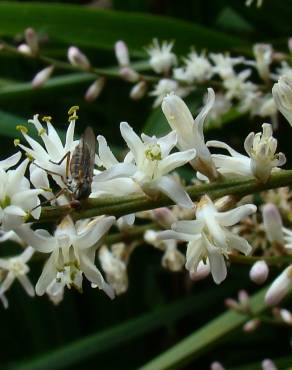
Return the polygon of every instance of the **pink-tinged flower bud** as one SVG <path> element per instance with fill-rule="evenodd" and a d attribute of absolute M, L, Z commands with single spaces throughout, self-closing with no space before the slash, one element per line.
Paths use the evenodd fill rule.
<path fill-rule="evenodd" d="M 240 290 L 238 294 L 238 299 L 242 309 L 246 311 L 249 310 L 250 306 L 250 301 L 248 293 L 244 290 Z"/>
<path fill-rule="evenodd" d="M 260 324 L 261 323 L 259 319 L 252 319 L 245 323 L 243 327 L 243 331 L 247 333 L 252 332 L 257 329 Z"/>
<path fill-rule="evenodd" d="M 208 263 L 205 264 L 203 261 L 200 261 L 197 268 L 196 272 L 192 272 L 190 273 L 190 277 L 192 281 L 199 281 L 205 279 L 210 273 L 210 264 Z"/>
<path fill-rule="evenodd" d="M 279 212 L 277 207 L 273 204 L 272 203 L 268 203 L 263 206 L 262 211 L 263 221 L 265 230 L 268 240 L 272 243 L 274 242 L 283 243 L 282 222 L 281 216 Z"/>
<path fill-rule="evenodd" d="M 270 306 L 277 305 L 292 289 L 292 265 L 290 265 L 276 278 L 268 290 L 266 294 L 265 299 L 266 304 Z"/>
<path fill-rule="evenodd" d="M 224 302 L 227 308 L 232 309 L 237 311 L 241 311 L 241 307 L 236 300 L 235 300 L 231 298 L 226 298 Z"/>
<path fill-rule="evenodd" d="M 141 81 L 134 85 L 135 86 L 131 89 L 130 94 L 130 98 L 134 100 L 138 100 L 142 98 L 145 94 L 147 90 L 148 87 L 146 82 L 145 81 Z"/>
<path fill-rule="evenodd" d="M 85 94 L 85 100 L 88 102 L 92 102 L 99 97 L 105 85 L 106 79 L 105 77 L 100 77 L 100 78 L 96 80 L 90 85 Z"/>
<path fill-rule="evenodd" d="M 291 36 L 288 40 L 288 48 L 291 54 L 292 52 L 292 38 Z"/>
<path fill-rule="evenodd" d="M 267 264 L 264 260 L 260 260 L 260 261 L 255 262 L 250 270 L 249 275 L 251 280 L 257 284 L 259 285 L 263 284 L 266 280 L 268 276 L 269 272 L 269 268 Z"/>
<path fill-rule="evenodd" d="M 20 44 L 17 48 L 17 50 L 21 53 L 25 55 L 31 56 L 32 54 L 32 52 L 30 48 L 27 44 L 23 43 L 24 44 Z"/>
<path fill-rule="evenodd" d="M 282 320 L 286 323 L 290 325 L 292 325 L 292 315 L 290 311 L 286 309 L 280 309 L 279 311 L 279 315 Z"/>
<path fill-rule="evenodd" d="M 117 41 L 115 44 L 115 53 L 118 63 L 120 67 L 126 67 L 130 64 L 128 48 L 125 42 L 123 41 Z"/>
<path fill-rule="evenodd" d="M 156 221 L 165 228 L 170 228 L 173 223 L 178 220 L 176 218 L 170 209 L 166 207 L 162 207 L 153 210 L 153 214 Z"/>
<path fill-rule="evenodd" d="M 25 38 L 26 42 L 29 47 L 31 51 L 31 54 L 34 55 L 38 54 L 39 50 L 39 46 L 38 37 L 34 29 L 32 28 L 27 28 L 25 31 Z"/>
<path fill-rule="evenodd" d="M 225 369 L 222 365 L 221 363 L 216 361 L 217 362 L 213 362 L 210 367 L 210 370 L 225 370 Z"/>
<path fill-rule="evenodd" d="M 69 62 L 74 66 L 81 68 L 85 70 L 89 70 L 91 67 L 90 63 L 88 59 L 80 50 L 80 49 L 74 46 L 70 46 L 67 54 Z"/>
<path fill-rule="evenodd" d="M 261 366 L 262 364 L 262 370 L 277 370 L 277 368 L 273 361 L 269 359 L 265 359 L 264 361 L 263 359 Z"/>
<path fill-rule="evenodd" d="M 52 74 L 54 69 L 54 66 L 48 66 L 40 71 L 36 74 L 32 81 L 32 87 L 35 88 L 39 88 L 45 84 Z"/>
<path fill-rule="evenodd" d="M 140 77 L 140 76 L 135 70 L 130 67 L 124 67 L 119 70 L 119 73 L 122 79 L 123 79 L 126 81 L 131 82 L 133 83 L 138 81 Z"/>

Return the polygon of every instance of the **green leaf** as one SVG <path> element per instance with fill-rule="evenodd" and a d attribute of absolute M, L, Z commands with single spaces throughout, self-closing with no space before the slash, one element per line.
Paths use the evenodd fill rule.
<path fill-rule="evenodd" d="M 109 329 L 105 330 L 64 346 L 63 347 L 34 359 L 18 364 L 10 366 L 9 370 L 41 370 L 62 369 L 67 366 L 76 364 L 93 355 L 97 355 L 114 348 L 136 338 L 140 337 L 154 330 L 168 325 L 175 322 L 190 313 L 202 309 L 208 303 L 212 305 L 216 298 L 216 294 L 205 296 L 205 299 L 198 302 L 197 296 L 189 297 L 177 302 L 160 307 L 154 311 L 133 319 Z"/>
<path fill-rule="evenodd" d="M 214 319 L 197 331 L 181 341 L 171 348 L 155 358 L 138 370 L 156 370 L 177 369 L 191 362 L 196 357 L 203 352 L 205 352 L 223 337 L 229 334 L 243 325 L 247 319 L 247 317 L 233 311 L 229 311 Z M 265 309 L 264 298 L 266 287 L 253 296 L 251 300 L 251 304 L 252 310 L 255 314 L 259 313 Z"/>
<path fill-rule="evenodd" d="M 26 27 L 34 27 L 39 33 L 46 33 L 52 38 L 58 39 L 71 45 L 75 44 L 79 46 L 106 49 L 112 49 L 115 42 L 120 39 L 126 41 L 129 46 L 131 53 L 138 55 L 144 55 L 143 46 L 147 45 L 154 38 L 176 40 L 177 52 L 187 52 L 192 44 L 198 48 L 225 49 L 241 46 L 248 46 L 246 41 L 231 35 L 208 29 L 202 26 L 167 17 L 163 17 L 146 14 L 121 12 L 59 4 L 31 3 L 22 3 L 0 2 L 0 36 L 13 36 L 24 31 Z"/>

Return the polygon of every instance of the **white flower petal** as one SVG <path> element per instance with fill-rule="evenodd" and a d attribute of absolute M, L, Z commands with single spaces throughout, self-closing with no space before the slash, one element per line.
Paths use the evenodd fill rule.
<path fill-rule="evenodd" d="M 204 224 L 202 221 L 196 220 L 188 220 L 184 221 L 180 221 L 174 222 L 171 226 L 172 230 L 173 230 L 179 233 L 190 234 L 196 234 L 201 232 L 204 226 Z"/>
<path fill-rule="evenodd" d="M 48 238 L 43 236 L 29 228 L 29 229 L 25 226 L 27 225 L 22 225 L 15 229 L 15 233 L 30 246 L 31 246 L 36 250 L 43 253 L 49 253 L 53 251 L 56 247 L 57 245 L 55 240 L 52 236 Z"/>
<path fill-rule="evenodd" d="M 76 245 L 81 249 L 86 249 L 91 247 L 100 241 L 100 240 L 108 231 L 111 227 L 115 221 L 115 217 L 111 216 L 110 216 L 97 221 L 90 226 L 90 224 L 87 225 L 87 230 L 83 232 L 76 237 Z"/>
<path fill-rule="evenodd" d="M 10 287 L 14 281 L 15 280 L 15 276 L 10 270 L 2 283 L 1 282 L 0 291 L 0 296 L 2 296 Z"/>
<path fill-rule="evenodd" d="M 59 253 L 57 252 L 53 252 L 46 262 L 43 269 L 35 288 L 36 294 L 40 296 L 44 294 L 45 293 L 47 288 L 56 277 L 57 275 L 57 269 L 55 265 L 55 253 Z"/>
<path fill-rule="evenodd" d="M 215 217 L 222 226 L 231 226 L 237 223 L 242 219 L 256 212 L 257 208 L 255 205 L 251 204 L 245 204 L 229 211 L 223 212 L 218 212 Z"/>
<path fill-rule="evenodd" d="M 94 181 L 98 182 L 101 181 L 105 181 L 114 179 L 120 177 L 129 177 L 133 176 L 136 170 L 136 166 L 134 164 L 128 163 L 118 163 L 117 165 L 113 166 L 107 170 L 104 171 L 94 177 Z"/>
<path fill-rule="evenodd" d="M 186 151 L 181 152 L 177 152 L 169 155 L 160 161 L 159 165 L 159 169 L 162 175 L 166 175 L 167 174 L 176 168 L 181 166 L 187 163 L 193 159 L 196 155 L 196 151 L 195 149 L 191 149 Z"/>
<path fill-rule="evenodd" d="M 103 136 L 99 135 L 97 138 L 97 139 L 99 146 L 99 156 L 103 166 L 107 169 L 111 168 L 113 166 L 118 164 L 119 163 L 118 161 L 112 152 L 107 143 L 105 138 Z"/>
<path fill-rule="evenodd" d="M 176 181 L 171 178 L 167 176 L 163 176 L 163 177 L 153 183 L 153 188 L 156 188 L 168 196 L 174 203 L 186 208 L 191 208 L 193 207 L 193 203 L 191 199 L 182 186 L 176 182 Z"/>
<path fill-rule="evenodd" d="M 15 165 L 18 163 L 21 157 L 21 152 L 18 152 L 13 155 L 1 161 L 0 162 L 0 168 L 6 170 Z"/>
<path fill-rule="evenodd" d="M 21 284 L 28 295 L 32 297 L 35 296 L 35 290 L 32 284 L 26 275 L 21 275 L 17 277 L 17 278 Z"/>
<path fill-rule="evenodd" d="M 127 145 L 133 154 L 133 155 L 135 159 L 136 163 L 140 163 L 143 159 L 144 153 L 144 145 L 140 138 L 139 137 L 129 125 L 127 122 L 121 122 L 120 127 L 121 134 L 125 141 L 126 141 Z"/>

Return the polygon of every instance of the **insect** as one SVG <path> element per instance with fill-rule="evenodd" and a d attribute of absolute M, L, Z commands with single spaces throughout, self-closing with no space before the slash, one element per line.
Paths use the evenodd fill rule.
<path fill-rule="evenodd" d="M 71 157 L 69 152 L 67 156 L 66 172 L 67 184 L 68 189 L 71 191 L 74 199 L 80 201 L 88 198 L 91 192 L 91 187 L 93 176 L 95 157 L 96 139 L 93 131 L 91 127 L 87 127 L 82 135 L 79 143 L 74 150 Z M 68 170 L 70 170 L 70 176 L 68 176 Z"/>
<path fill-rule="evenodd" d="M 42 203 L 42 205 L 47 203 L 65 193 L 69 193 L 72 199 L 69 205 L 73 208 L 78 208 L 80 205 L 80 201 L 87 199 L 91 192 L 91 187 L 93 176 L 95 158 L 96 140 L 94 133 L 91 127 L 87 127 L 82 135 L 78 144 L 71 155 L 70 151 L 63 156 L 59 162 L 54 162 L 50 160 L 51 163 L 59 165 L 66 159 L 66 177 L 52 171 L 46 171 L 50 174 L 60 176 L 66 187 L 60 190 L 53 199 Z"/>

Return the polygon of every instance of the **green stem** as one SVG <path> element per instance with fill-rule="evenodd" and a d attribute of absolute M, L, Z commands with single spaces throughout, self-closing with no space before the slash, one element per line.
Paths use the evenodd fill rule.
<path fill-rule="evenodd" d="M 40 219 L 35 221 L 31 216 L 27 218 L 27 222 L 54 222 L 68 214 L 72 216 L 74 220 L 93 217 L 101 215 L 112 215 L 117 217 L 146 210 L 150 210 L 161 207 L 173 205 L 173 201 L 161 193 L 156 199 L 152 199 L 145 195 L 133 195 L 125 197 L 112 197 L 96 199 L 89 199 L 85 202 L 80 210 L 75 210 L 68 206 L 57 206 L 43 207 Z M 286 186 L 292 184 L 292 170 L 287 171 L 281 171 L 271 175 L 270 179 L 265 183 L 261 183 L 253 178 L 241 178 L 225 180 L 220 182 L 189 186 L 186 189 L 193 201 L 197 201 L 201 196 L 205 194 L 209 195 L 213 200 L 228 195 L 233 195 L 237 197 L 242 197 L 249 194 L 252 194 L 266 190 Z"/>
<path fill-rule="evenodd" d="M 291 264 L 292 262 L 292 255 L 278 256 L 267 256 L 269 257 L 263 256 L 253 256 L 233 255 L 229 255 L 229 260 L 233 263 L 243 264 L 247 264 L 248 265 L 253 264 L 258 261 L 264 260 L 267 264 L 271 266 L 275 266 L 285 264 Z"/>

